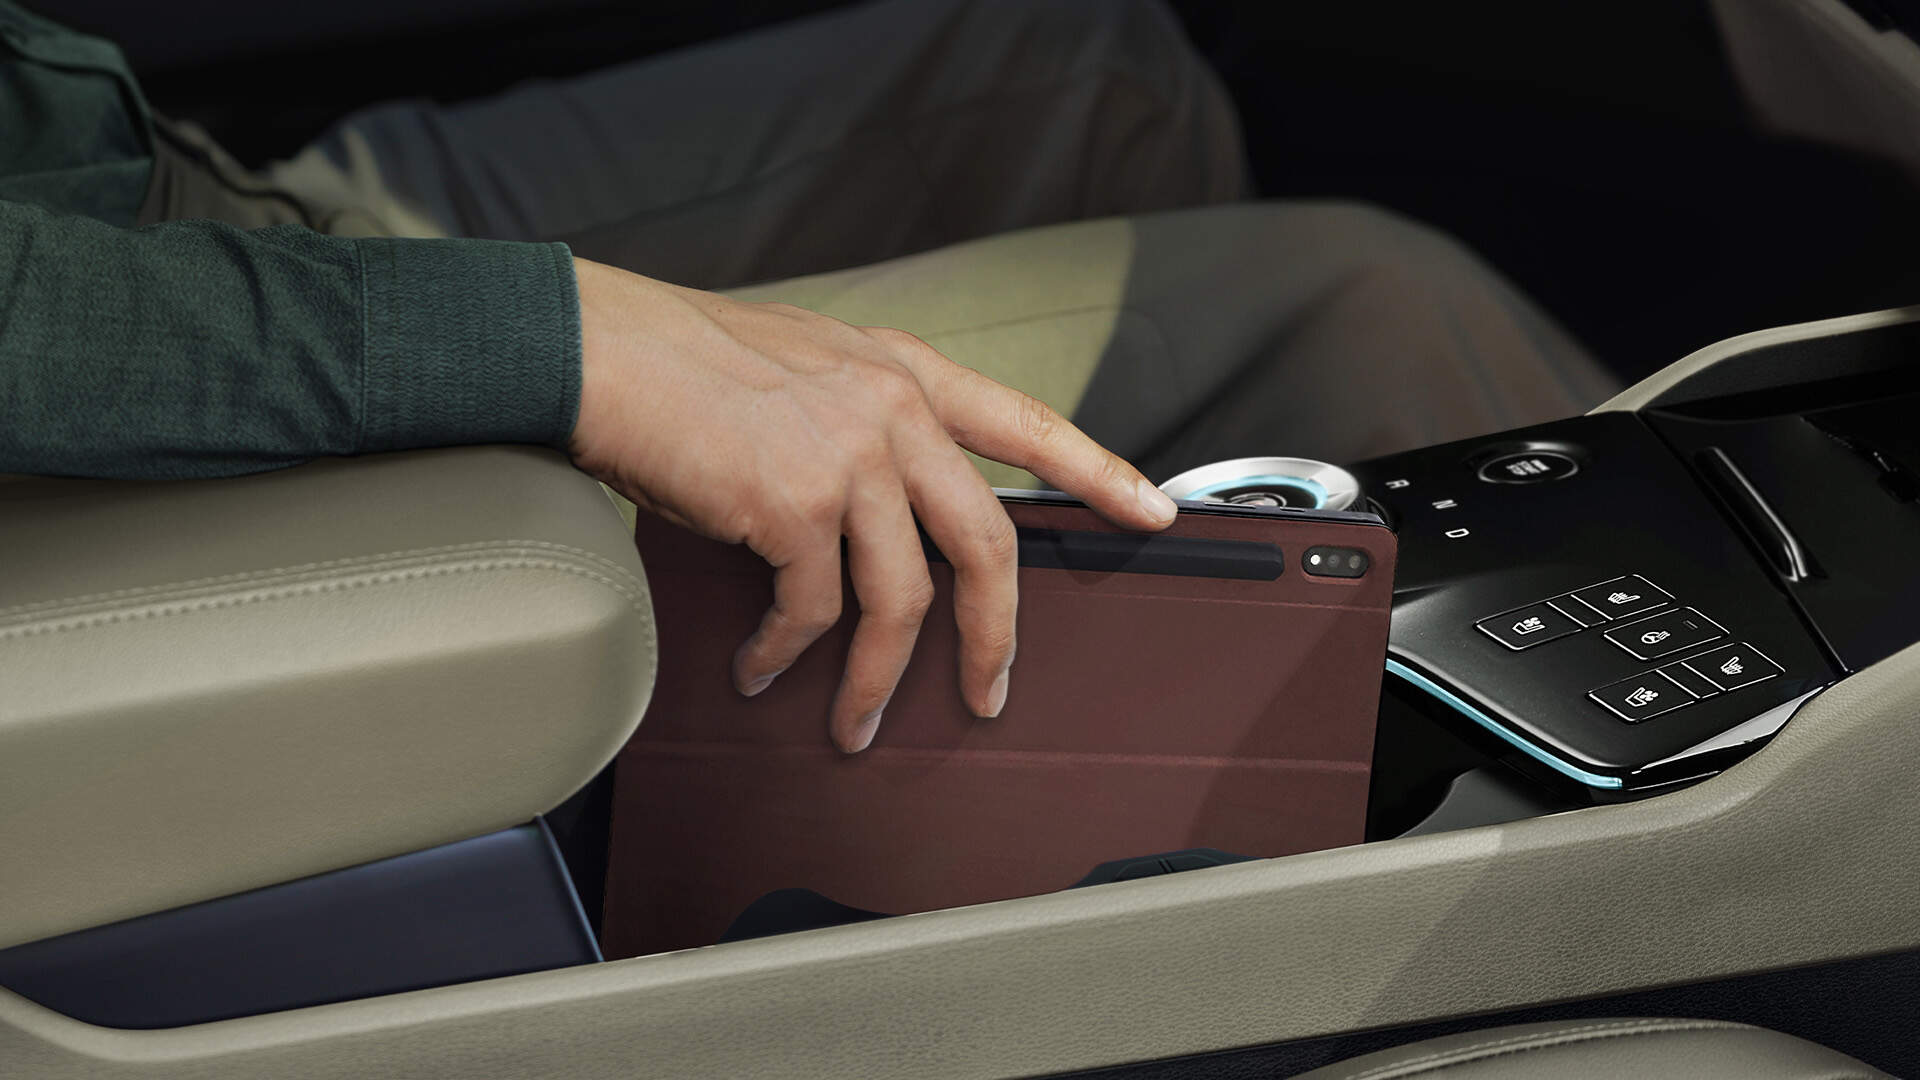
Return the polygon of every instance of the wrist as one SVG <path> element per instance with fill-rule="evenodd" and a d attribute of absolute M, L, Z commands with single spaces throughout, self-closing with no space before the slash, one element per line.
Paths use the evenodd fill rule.
<path fill-rule="evenodd" d="M 632 427 L 631 403 L 624 400 L 632 386 L 632 338 L 636 328 L 626 324 L 632 320 L 633 298 L 630 283 L 636 275 L 577 257 L 573 259 L 579 310 L 580 370 L 578 406 L 574 425 L 565 447 L 577 466 L 604 481 L 611 481 L 610 438 L 623 425 Z"/>

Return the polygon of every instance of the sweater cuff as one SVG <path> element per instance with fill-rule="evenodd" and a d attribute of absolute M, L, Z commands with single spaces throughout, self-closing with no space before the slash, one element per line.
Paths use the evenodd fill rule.
<path fill-rule="evenodd" d="M 577 417 L 581 384 L 581 331 L 577 289 L 570 250 L 561 243 L 541 244 L 494 240 L 357 239 L 362 272 L 363 326 L 359 452 L 484 443 L 536 443 L 565 448 Z"/>

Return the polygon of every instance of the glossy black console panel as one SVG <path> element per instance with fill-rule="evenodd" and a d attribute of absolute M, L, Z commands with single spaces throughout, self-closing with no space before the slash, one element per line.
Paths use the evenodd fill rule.
<path fill-rule="evenodd" d="M 1599 790 L 1649 788 L 1715 771 L 1726 763 L 1709 750 L 1725 733 L 1831 683 L 1841 674 L 1808 628 L 1798 608 L 1687 467 L 1641 418 L 1608 412 L 1363 462 L 1352 470 L 1394 523 L 1401 542 L 1389 668 L 1462 711 L 1560 775 Z M 1732 674 L 1677 667 L 1711 655 L 1714 669 L 1734 657 Z M 1766 663 L 1778 664 L 1779 672 L 1754 680 Z M 1637 689 L 1644 712 L 1628 704 Z"/>
<path fill-rule="evenodd" d="M 1811 408 L 1778 398 L 1681 406 L 1646 414 L 1646 421 L 1696 470 L 1732 471 L 1737 481 L 1723 498 L 1737 506 L 1729 513 L 1770 572 L 1806 613 L 1828 647 L 1846 669 L 1858 670 L 1913 642 L 1920 619 L 1920 388 L 1912 385 L 1920 373 L 1908 369 L 1877 387 L 1870 400 Z M 1798 573 L 1782 551 L 1797 550 Z M 1761 510 L 1740 512 L 1737 504 L 1755 502 Z"/>
<path fill-rule="evenodd" d="M 390 859 L 0 950 L 0 986 L 65 1015 L 103 1026 L 127 1028 L 172 1027 L 591 962 L 600 958 L 561 859 L 545 826 L 539 822 Z"/>

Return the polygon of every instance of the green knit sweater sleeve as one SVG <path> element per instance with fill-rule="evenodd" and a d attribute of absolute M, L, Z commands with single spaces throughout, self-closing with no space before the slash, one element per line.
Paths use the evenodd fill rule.
<path fill-rule="evenodd" d="M 130 229 L 20 203 L 0 202 L 0 472 L 124 478 L 190 478 L 262 471 L 324 456 L 468 443 L 515 442 L 564 446 L 576 418 L 580 388 L 579 308 L 571 258 L 564 245 L 465 240 L 344 239 L 290 226 L 251 231 L 191 220 Z"/>

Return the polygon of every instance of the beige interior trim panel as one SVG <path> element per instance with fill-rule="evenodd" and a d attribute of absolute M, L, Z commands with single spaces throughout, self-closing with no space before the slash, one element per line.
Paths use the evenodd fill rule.
<path fill-rule="evenodd" d="M 1769 346 L 1890 327 L 1920 320 L 1920 306 L 1896 307 L 1804 323 L 1796 323 L 1726 338 L 1687 354 L 1594 407 L 1595 413 L 1631 413 L 1647 407 L 1687 380 L 1721 363 L 1734 363 Z M 1804 380 L 1819 379 L 1819 371 L 1802 371 Z"/>
<path fill-rule="evenodd" d="M 655 636 L 644 578 L 629 536 L 599 487 L 551 451 L 506 447 L 396 454 L 221 481 L 147 484 L 22 480 L 0 485 L 0 947 L 403 853 L 524 823 L 570 795 L 605 764 L 633 731 L 653 685 Z"/>
<path fill-rule="evenodd" d="M 1748 355 L 1771 346 L 1792 342 L 1866 331 L 1920 320 L 1920 306 L 1908 306 L 1770 328 L 1724 339 L 1697 350 L 1668 365 L 1595 408 L 1591 412 L 1636 411 L 1646 408 L 1696 374 L 1720 364 L 1738 364 Z M 1809 381 L 1819 378 L 1819 372 L 1808 370 L 1804 377 Z"/>
<path fill-rule="evenodd" d="M 1913 647 L 1813 698 L 1767 748 L 1720 776 L 1685 790 L 1637 803 L 737 944 L 163 1032 L 118 1032 L 86 1026 L 0 992 L 0 1061 L 34 1077 L 541 1077 L 1015 1077 L 1409 1022 L 1920 947 L 1920 812 L 1920 647 Z"/>

